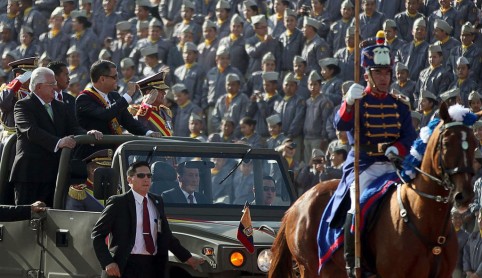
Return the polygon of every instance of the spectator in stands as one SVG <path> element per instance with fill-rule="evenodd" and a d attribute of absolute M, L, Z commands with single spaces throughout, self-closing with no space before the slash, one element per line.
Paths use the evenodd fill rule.
<path fill-rule="evenodd" d="M 235 142 L 239 140 L 238 138 L 234 136 L 234 129 L 236 124 L 233 119 L 229 118 L 230 117 L 226 117 L 222 119 L 221 124 L 221 131 L 218 133 L 213 133 L 209 135 L 208 141 L 211 142 L 227 142 L 231 143 Z"/>
<path fill-rule="evenodd" d="M 295 77 L 298 81 L 298 86 L 297 95 L 301 97 L 304 100 L 308 99 L 310 95 L 310 93 L 308 89 L 308 76 L 309 72 L 306 71 L 307 67 L 307 63 L 305 59 L 298 55 L 294 57 L 293 62 L 293 73 Z"/>
<path fill-rule="evenodd" d="M 428 124 L 431 121 L 432 117 L 437 110 L 438 100 L 437 96 L 436 96 L 431 92 L 427 90 L 422 90 L 420 93 L 420 97 L 421 99 L 419 104 L 420 106 L 420 110 L 422 113 L 422 118 L 420 122 L 420 127 L 422 128 Z"/>
<path fill-rule="evenodd" d="M 301 55 L 307 62 L 307 71 L 310 72 L 314 70 L 318 72 L 320 71 L 320 67 L 318 63 L 320 60 L 331 55 L 330 45 L 322 38 L 318 35 L 317 30 L 321 27 L 321 23 L 317 20 L 309 17 L 305 17 L 303 23 L 303 32 L 305 40 L 301 54 Z"/>
<path fill-rule="evenodd" d="M 63 8 L 57 7 L 52 13 L 50 17 L 50 31 L 42 34 L 39 38 L 38 49 L 38 53 L 41 54 L 46 53 L 52 60 L 57 61 L 65 61 L 67 51 L 69 47 L 70 31 L 64 31 L 64 28 L 61 26 L 65 26 L 63 14 L 64 12 Z M 69 19 L 71 19 L 69 14 Z"/>
<path fill-rule="evenodd" d="M 470 67 L 470 62 L 464 57 L 462 56 L 457 59 L 456 68 L 456 77 L 449 87 L 451 90 L 456 88 L 460 90 L 461 104 L 467 107 L 469 106 L 469 102 L 468 98 L 470 93 L 479 89 L 477 82 L 472 78 Z"/>
<path fill-rule="evenodd" d="M 286 30 L 279 36 L 279 40 L 281 43 L 281 56 L 277 59 L 280 59 L 280 71 L 283 73 L 293 71 L 293 65 L 294 57 L 300 54 L 302 50 L 303 44 L 303 35 L 301 31 L 297 28 L 297 14 L 291 9 L 286 9 L 284 13 L 284 25 Z"/>
<path fill-rule="evenodd" d="M 198 45 L 198 50 L 199 54 L 198 58 L 198 62 L 203 68 L 203 72 L 207 72 L 212 68 L 216 66 L 216 61 L 219 39 L 217 33 L 217 25 L 213 22 L 209 20 L 206 20 L 202 27 L 204 38 L 204 42 Z"/>
<path fill-rule="evenodd" d="M 342 18 L 333 23 L 330 28 L 330 31 L 327 38 L 327 42 L 329 43 L 333 53 L 335 53 L 340 49 L 345 48 L 345 35 L 347 30 L 352 23 L 354 16 L 354 8 L 353 3 L 349 0 L 344 0 L 341 4 L 340 14 Z"/>
<path fill-rule="evenodd" d="M 245 23 L 246 24 L 238 14 L 234 14 L 231 18 L 230 25 L 230 31 L 229 35 L 222 38 L 219 43 L 219 47 L 222 47 L 230 49 L 230 57 L 231 65 L 239 69 L 241 73 L 245 74 L 248 66 L 249 61 L 249 57 L 246 51 L 245 46 L 245 41 L 246 39 L 243 35 L 243 31 Z"/>
<path fill-rule="evenodd" d="M 449 57 L 452 50 L 453 49 L 461 45 L 460 41 L 459 41 L 450 35 L 452 33 L 453 29 L 445 20 L 441 19 L 436 19 L 434 23 L 434 33 L 435 43 L 441 46 L 443 59 L 443 64 L 448 66 L 449 62 Z"/>
<path fill-rule="evenodd" d="M 199 44 L 202 34 L 202 28 L 197 21 L 193 18 L 195 14 L 195 5 L 194 1 L 182 1 L 181 12 L 182 21 L 181 21 L 175 25 L 172 39 L 177 42 L 183 31 L 189 26 L 193 36 L 193 40 L 192 40 L 195 44 Z"/>
<path fill-rule="evenodd" d="M 409 79 L 409 75 L 410 75 L 408 67 L 402 63 L 398 62 L 395 67 L 396 80 L 391 86 L 390 90 L 395 90 L 409 98 L 412 108 L 418 108 L 416 103 L 414 94 L 416 86 L 416 82 Z"/>
<path fill-rule="evenodd" d="M 163 66 L 166 66 L 159 60 L 158 55 L 159 50 L 157 45 L 152 45 L 154 46 L 147 46 L 141 49 L 140 52 L 143 58 L 144 58 L 145 66 L 144 66 L 140 75 L 143 78 L 153 75 L 159 72 Z"/>
<path fill-rule="evenodd" d="M 465 230 L 464 230 L 462 225 L 463 221 L 462 216 L 454 207 L 451 212 L 451 221 L 456 233 L 458 242 L 458 257 L 456 265 L 454 272 L 452 276 L 454 278 L 460 278 L 465 277 L 463 270 L 463 266 L 464 250 L 466 244 L 469 236 L 469 233 Z"/>
<path fill-rule="evenodd" d="M 219 0 L 216 5 L 216 23 L 217 35 L 219 39 L 221 39 L 229 35 L 230 31 L 230 20 L 231 4 L 228 2 L 224 0 Z"/>
<path fill-rule="evenodd" d="M 320 59 L 319 63 L 321 70 L 321 75 L 323 78 L 321 85 L 321 91 L 335 106 L 341 103 L 342 97 L 341 86 L 344 81 L 339 78 L 339 74 L 341 70 L 339 66 L 339 61 L 334 58 L 325 58 L 321 60 Z"/>
<path fill-rule="evenodd" d="M 265 147 L 265 141 L 260 135 L 256 133 L 255 128 L 257 122 L 249 117 L 244 117 L 239 121 L 239 125 L 242 136 L 240 140 L 238 140 L 242 143 L 248 144 L 250 147 L 255 148 L 261 148 Z"/>
<path fill-rule="evenodd" d="M 278 72 L 276 72 L 276 59 L 274 55 L 270 52 L 264 55 L 262 59 L 261 70 L 253 73 L 247 76 L 247 80 L 246 87 L 244 90 L 246 94 L 250 97 L 255 93 L 257 93 L 265 91 L 263 74 L 267 72 L 275 72 L 278 76 L 277 82 L 280 78 Z M 293 66 L 292 60 L 290 65 Z M 278 86 L 275 87 L 278 89 Z"/>
<path fill-rule="evenodd" d="M 468 97 L 468 107 L 470 108 L 471 112 L 476 113 L 480 111 L 481 111 L 482 103 L 480 96 L 478 92 L 478 91 L 475 90 L 471 92 Z"/>
<path fill-rule="evenodd" d="M 320 182 L 320 176 L 325 170 L 325 153 L 317 148 L 311 149 L 310 159 L 309 163 L 305 166 L 301 167 L 301 168 L 297 176 L 296 183 L 297 187 L 301 190 L 301 194 L 307 191 L 311 188 L 316 185 Z"/>
<path fill-rule="evenodd" d="M 17 54 L 20 59 L 29 57 L 36 56 L 38 55 L 37 51 L 38 47 L 36 40 L 35 41 L 33 35 L 33 31 L 30 27 L 26 26 L 23 26 L 20 31 L 19 36 L 20 45 L 17 46 L 15 50 Z"/>
<path fill-rule="evenodd" d="M 202 133 L 203 127 L 203 121 L 202 117 L 197 114 L 193 113 L 190 116 L 189 121 L 189 125 L 190 137 L 198 140 L 202 142 L 206 142 L 207 140 L 207 136 Z"/>
<path fill-rule="evenodd" d="M 377 11 L 377 0 L 362 0 L 362 5 L 363 13 L 360 13 L 360 35 L 363 40 L 374 37 L 379 30 L 383 30 L 383 24 L 386 19 L 385 15 Z"/>
<path fill-rule="evenodd" d="M 174 136 L 180 136 L 189 137 L 190 132 L 189 129 L 189 117 L 194 113 L 202 117 L 202 109 L 191 101 L 189 92 L 184 84 L 179 83 L 174 85 L 171 89 L 174 94 L 174 98 L 178 106 L 174 118 Z"/>
<path fill-rule="evenodd" d="M 280 116 L 278 114 L 274 114 L 265 119 L 266 120 L 270 136 L 267 140 L 266 143 L 266 147 L 270 149 L 275 149 L 279 147 L 286 138 L 286 137 L 282 132 L 282 124 Z"/>
<path fill-rule="evenodd" d="M 399 35 L 402 40 L 409 42 L 413 40 L 413 36 L 412 31 L 415 21 L 419 18 L 423 18 L 425 16 L 419 12 L 419 9 L 421 2 L 417 0 L 405 0 L 405 6 L 406 10 L 395 15 L 394 19 L 399 29 Z"/>
<path fill-rule="evenodd" d="M 429 66 L 420 72 L 416 87 L 417 99 L 419 98 L 419 94 L 421 90 L 427 90 L 438 96 L 449 88 L 449 86 L 453 79 L 453 76 L 449 70 L 444 66 L 443 59 L 442 50 L 440 45 L 431 45 L 428 50 Z"/>
<path fill-rule="evenodd" d="M 88 69 L 97 60 L 101 45 L 99 40 L 91 29 L 92 23 L 88 21 L 85 11 L 74 11 L 71 13 L 72 21 L 72 29 L 73 33 L 70 38 L 70 48 L 66 55 L 69 55 L 70 50 L 74 45 L 78 51 L 82 51 L 80 63 L 80 64 Z"/>
<path fill-rule="evenodd" d="M 71 46 L 67 52 L 67 61 L 69 68 L 69 75 L 77 75 L 79 79 L 80 86 L 83 90 L 90 81 L 89 70 L 85 65 L 81 63 L 82 60 L 85 56 L 84 52 L 79 49 L 74 45 L 75 46 Z"/>
<path fill-rule="evenodd" d="M 174 75 L 174 80 L 176 83 L 180 83 L 184 84 L 189 94 L 189 97 L 193 103 L 199 106 L 201 105 L 202 92 L 202 88 L 205 76 L 205 72 L 203 70 L 203 66 L 197 62 L 198 50 L 195 44 L 191 42 L 185 42 L 182 51 L 182 56 L 184 64 L 180 66 L 175 70 Z"/>
<path fill-rule="evenodd" d="M 135 82 L 139 80 L 138 76 L 136 74 L 136 70 L 134 61 L 130 58 L 129 57 L 122 59 L 120 62 L 120 67 L 122 75 L 122 76 L 123 77 L 118 80 L 118 93 L 122 95 L 126 93 L 127 91 L 129 81 L 130 82 Z M 141 102 L 142 96 L 138 90 L 132 97 L 133 101 L 134 104 L 138 104 Z"/>
<path fill-rule="evenodd" d="M 445 102 L 447 105 L 449 107 L 456 104 L 460 104 L 461 102 L 460 94 L 460 90 L 456 88 L 443 92 L 440 96 L 439 96 L 442 102 Z M 437 115 L 438 117 L 438 112 Z"/>
<path fill-rule="evenodd" d="M 413 126 L 417 133 L 419 133 L 421 127 L 420 126 L 421 121 L 422 117 L 422 114 L 416 111 L 411 111 L 412 125 Z"/>

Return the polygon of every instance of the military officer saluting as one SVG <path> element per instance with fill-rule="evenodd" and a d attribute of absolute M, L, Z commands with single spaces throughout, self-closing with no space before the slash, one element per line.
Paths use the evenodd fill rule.
<path fill-rule="evenodd" d="M 94 178 L 94 171 L 99 168 L 111 167 L 112 162 L 113 150 L 111 149 L 104 149 L 94 153 L 82 160 L 82 161 L 86 163 L 87 179 L 83 184 L 73 185 L 70 186 L 66 202 L 66 210 L 89 211 L 94 211 L 98 212 L 104 209 L 103 200 L 97 200 L 94 196 L 94 186 L 93 182 Z"/>
<path fill-rule="evenodd" d="M 165 69 L 160 72 L 142 79 L 136 82 L 140 87 L 143 98 L 141 105 L 133 105 L 133 107 L 136 112 L 135 116 L 147 129 L 160 132 L 164 136 L 172 136 L 173 132 L 172 120 L 173 116 L 172 111 L 162 103 L 164 103 L 165 90 L 170 89 L 165 83 L 165 79 L 168 73 L 168 69 Z"/>

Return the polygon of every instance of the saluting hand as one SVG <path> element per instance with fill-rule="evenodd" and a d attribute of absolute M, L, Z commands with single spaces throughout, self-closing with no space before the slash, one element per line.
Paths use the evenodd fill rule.
<path fill-rule="evenodd" d="M 106 269 L 106 272 L 109 276 L 120 277 L 120 271 L 118 266 L 117 263 L 114 262 L 106 266 L 105 271 Z"/>
<path fill-rule="evenodd" d="M 134 82 L 128 82 L 127 87 L 127 94 L 132 97 L 137 90 L 140 90 L 140 88 L 138 84 Z"/>

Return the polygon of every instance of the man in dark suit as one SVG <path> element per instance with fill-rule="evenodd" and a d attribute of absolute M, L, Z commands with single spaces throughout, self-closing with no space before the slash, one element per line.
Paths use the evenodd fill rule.
<path fill-rule="evenodd" d="M 14 206 L 4 205 L 0 205 L 0 222 L 7 222 L 27 220 L 31 219 L 32 213 L 38 213 L 46 211 L 45 203 L 38 201 L 30 205 L 24 205 Z"/>
<path fill-rule="evenodd" d="M 177 168 L 179 184 L 179 186 L 169 190 L 162 193 L 163 200 L 167 203 L 176 203 L 199 204 L 208 204 L 212 203 L 208 198 L 201 193 L 195 191 L 198 191 L 200 181 L 199 170 L 198 168 L 190 167 L 189 162 L 184 162 L 179 164 Z"/>
<path fill-rule="evenodd" d="M 75 115 L 75 98 L 66 92 L 68 88 L 70 80 L 68 67 L 65 63 L 58 61 L 53 61 L 46 66 L 53 71 L 55 75 L 55 78 L 57 82 L 57 88 L 55 94 L 55 99 L 64 103 L 68 107 L 68 111 L 74 115 Z"/>
<path fill-rule="evenodd" d="M 38 200 L 45 202 L 48 206 L 52 206 L 58 166 L 60 155 L 59 150 L 63 148 L 75 148 L 76 142 L 71 135 L 84 134 L 92 134 L 98 139 L 102 138 L 102 133 L 95 130 L 87 132 L 78 125 L 63 103 L 54 100 L 54 89 L 57 84 L 53 71 L 44 67 L 33 70 L 29 87 L 32 92 L 25 98 L 16 102 L 14 109 L 14 117 L 16 125 L 17 142 L 16 147 L 16 155 L 14 159 L 10 180 L 15 186 L 16 204 L 30 204 Z"/>
<path fill-rule="evenodd" d="M 205 260 L 193 257 L 172 234 L 164 210 L 163 199 L 159 196 L 148 192 L 151 185 L 151 174 L 149 164 L 143 161 L 134 163 L 127 169 L 127 179 L 132 190 L 124 194 L 113 196 L 107 201 L 106 206 L 99 219 L 95 225 L 92 232 L 93 244 L 96 255 L 102 267 L 109 276 L 118 277 L 141 277 L 145 278 L 164 277 L 165 268 L 168 258 L 168 249 L 179 259 L 195 268 Z M 107 246 L 105 239 L 109 234 L 109 246 Z"/>
<path fill-rule="evenodd" d="M 80 126 L 86 129 L 95 129 L 109 135 L 122 134 L 122 128 L 135 135 L 144 135 L 154 137 L 161 137 L 160 133 L 151 131 L 144 127 L 141 123 L 134 119 L 127 109 L 135 92 L 139 90 L 139 86 L 134 82 L 129 82 L 127 92 L 122 97 L 116 92 L 118 77 L 116 66 L 114 63 L 104 60 L 99 60 L 93 64 L 90 71 L 91 79 L 93 86 L 81 92 L 76 100 L 76 115 Z"/>

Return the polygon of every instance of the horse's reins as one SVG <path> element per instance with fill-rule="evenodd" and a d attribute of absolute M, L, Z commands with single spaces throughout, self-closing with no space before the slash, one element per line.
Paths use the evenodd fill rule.
<path fill-rule="evenodd" d="M 448 196 L 444 197 L 439 195 L 431 195 L 418 190 L 412 187 L 410 183 L 406 183 L 398 173 L 398 175 L 405 184 L 420 196 L 423 197 L 447 204 L 452 200 L 455 187 L 454 183 L 450 180 L 450 176 L 460 173 L 474 173 L 473 168 L 469 167 L 465 165 L 461 168 L 458 167 L 450 169 L 445 169 L 442 157 L 442 142 L 444 130 L 456 126 L 465 125 L 461 122 L 451 122 L 441 126 L 441 130 L 439 135 L 438 148 L 440 148 L 438 160 L 439 160 L 439 166 L 442 171 L 443 180 L 436 177 L 423 171 L 419 167 L 414 167 L 419 173 L 426 176 L 449 192 Z M 437 277 L 440 267 L 441 256 L 437 256 L 442 253 L 442 246 L 445 244 L 451 233 L 444 237 L 450 216 L 450 211 L 449 209 L 446 215 L 444 224 L 442 227 L 442 236 L 438 236 L 435 243 L 422 235 L 413 223 L 409 219 L 408 213 L 403 204 L 401 196 L 401 182 L 397 186 L 397 198 L 400 208 L 400 215 L 403 220 L 414 233 L 428 248 L 432 250 L 432 254 L 435 255 L 435 267 L 430 269 L 430 277 Z M 461 144 L 464 151 L 468 149 L 468 143 L 464 137 Z"/>

